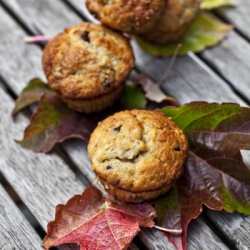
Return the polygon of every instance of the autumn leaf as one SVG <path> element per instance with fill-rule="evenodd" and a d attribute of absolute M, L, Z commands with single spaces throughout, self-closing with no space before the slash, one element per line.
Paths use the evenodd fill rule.
<path fill-rule="evenodd" d="M 223 209 L 228 212 L 238 211 L 246 215 L 250 215 L 250 170 L 243 162 L 240 150 L 250 150 L 250 109 L 242 107 L 236 104 L 226 103 L 222 104 L 199 102 L 186 104 L 178 108 L 165 108 L 160 111 L 172 118 L 186 134 L 189 142 L 189 155 L 186 165 L 184 175 L 180 178 L 175 187 L 166 196 L 162 197 L 154 202 L 157 212 L 158 217 L 157 221 L 159 226 L 169 228 L 178 229 L 182 228 L 183 232 L 180 236 L 165 233 L 171 242 L 180 250 L 186 249 L 186 241 L 187 227 L 190 220 L 197 217 L 202 212 L 202 205 L 206 205 L 208 208 L 219 211 Z"/>
<path fill-rule="evenodd" d="M 35 79 L 30 81 L 17 100 L 15 107 L 12 113 L 15 114 L 24 108 L 34 103 L 38 102 L 38 107 L 33 114 L 21 140 L 16 140 L 17 143 L 23 147 L 34 151 L 35 152 L 47 152 L 53 149 L 54 145 L 70 138 L 79 138 L 88 141 L 92 132 L 99 122 L 102 120 L 118 111 L 137 108 L 138 109 L 150 108 L 151 109 L 158 109 L 170 105 L 176 105 L 176 101 L 172 98 L 164 95 L 165 99 L 158 102 L 152 98 L 151 99 L 148 95 L 151 90 L 146 90 L 144 83 L 136 81 L 128 81 L 122 94 L 119 101 L 117 101 L 114 106 L 101 112 L 91 114 L 87 114 L 76 112 L 70 109 L 58 98 L 57 94 L 50 89 L 47 84 L 38 79 Z M 148 81 L 147 85 L 153 86 L 155 84 L 145 77 L 143 82 Z M 146 96 L 142 88 L 142 84 L 146 92 Z M 149 99 L 145 98 L 148 96 Z"/>
<path fill-rule="evenodd" d="M 14 115 L 24 108 L 39 101 L 42 95 L 46 94 L 47 95 L 54 95 L 54 92 L 50 89 L 48 85 L 38 78 L 35 78 L 30 81 L 27 86 L 23 89 L 21 93 L 17 99 L 15 103 L 15 106 L 12 112 L 12 115 Z"/>
<path fill-rule="evenodd" d="M 135 85 L 127 84 L 119 102 L 116 103 L 113 107 L 101 112 L 92 114 L 87 114 L 76 112 L 70 109 L 63 103 L 60 100 L 56 94 L 47 87 L 49 86 L 38 79 L 36 79 L 29 82 L 28 86 L 23 90 L 16 102 L 16 105 L 12 113 L 15 114 L 25 107 L 36 102 L 39 102 L 39 106 L 30 119 L 30 124 L 25 128 L 23 139 L 21 140 L 15 140 L 18 144 L 35 152 L 48 152 L 53 148 L 55 144 L 70 138 L 79 138 L 88 141 L 92 132 L 99 122 L 108 116 L 120 110 L 138 108 L 145 108 L 147 102 L 144 96 L 144 93 L 139 85 Z"/>
<path fill-rule="evenodd" d="M 163 45 L 156 45 L 146 42 L 140 38 L 136 37 L 136 40 L 141 48 L 150 53 L 154 55 L 160 55 L 169 56 L 174 54 L 177 46 L 181 45 L 181 46 L 177 53 L 179 55 L 184 55 L 190 52 L 198 52 L 208 47 L 215 45 L 220 42 L 233 27 L 232 25 L 225 24 L 217 20 L 210 14 L 206 12 L 201 12 L 196 18 L 183 36 L 180 40 L 174 43 Z"/>
<path fill-rule="evenodd" d="M 106 250 L 110 249 L 117 250 L 125 249 L 130 243 L 139 230 L 139 226 L 147 227 L 151 227 L 155 224 L 153 220 L 156 216 L 154 208 L 149 204 L 133 204 L 117 203 L 107 197 L 105 199 L 101 192 L 93 186 L 86 188 L 82 195 L 76 195 L 68 201 L 66 205 L 58 205 L 56 211 L 55 220 L 49 223 L 46 236 L 43 245 L 44 249 L 48 249 L 53 246 L 57 246 L 66 243 L 77 243 L 82 250 L 92 250 L 99 249 Z"/>
<path fill-rule="evenodd" d="M 202 0 L 200 6 L 201 9 L 206 9 L 208 10 L 220 7 L 227 6 L 234 6 L 237 4 L 232 0 Z"/>
<path fill-rule="evenodd" d="M 38 107 L 36 111 L 31 118 L 30 123 L 27 127 L 24 132 L 24 136 L 22 140 L 17 140 L 15 141 L 23 147 L 33 150 L 35 152 L 47 152 L 51 150 L 57 142 L 62 142 L 69 138 L 79 138 L 88 141 L 91 133 L 96 126 L 98 122 L 103 119 L 103 115 L 88 115 L 75 112 L 67 108 L 65 104 L 61 102 L 59 98 L 55 94 L 49 98 L 44 95 L 41 99 Z"/>
<path fill-rule="evenodd" d="M 141 74 L 137 76 L 136 81 L 137 83 L 141 85 L 147 99 L 147 100 L 152 102 L 156 104 L 155 106 L 155 110 L 157 108 L 161 108 L 167 106 L 176 106 L 178 105 L 176 100 L 172 97 L 166 95 L 161 88 L 161 87 L 160 83 L 156 83 L 144 75 L 141 75 Z"/>

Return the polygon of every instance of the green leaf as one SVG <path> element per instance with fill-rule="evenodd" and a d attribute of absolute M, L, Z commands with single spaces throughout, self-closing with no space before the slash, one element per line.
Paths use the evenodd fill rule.
<path fill-rule="evenodd" d="M 160 110 L 172 118 L 180 127 L 185 133 L 189 142 L 189 149 L 190 153 L 197 161 L 201 161 L 203 165 L 214 168 L 221 172 L 226 174 L 228 178 L 232 178 L 242 184 L 250 187 L 250 169 L 243 163 L 240 150 L 250 150 L 250 109 L 242 107 L 236 104 L 226 103 L 221 104 L 215 103 L 196 102 L 187 104 L 175 109 L 167 108 Z M 243 206 L 239 212 L 245 212 L 250 214 L 250 205 L 247 211 L 245 211 Z M 232 212 L 234 208 L 229 211 Z"/>
<path fill-rule="evenodd" d="M 196 18 L 182 38 L 177 42 L 165 45 L 154 45 L 144 41 L 140 38 L 136 37 L 136 40 L 142 49 L 154 55 L 159 55 L 170 56 L 174 54 L 179 43 L 181 46 L 177 54 L 180 55 L 184 55 L 190 52 L 198 52 L 208 47 L 215 45 L 220 42 L 233 27 L 229 25 L 222 23 L 219 21 L 214 19 L 214 17 L 206 12 L 201 12 Z"/>
<path fill-rule="evenodd" d="M 122 108 L 123 109 L 135 109 L 133 108 L 142 109 L 146 107 L 147 102 L 143 92 L 140 86 L 141 85 L 135 84 L 130 81 L 128 81 L 125 88 L 120 100 Z"/>
<path fill-rule="evenodd" d="M 28 83 L 28 84 L 22 91 L 20 95 L 17 99 L 15 103 L 15 106 L 12 112 L 12 115 L 14 115 L 24 108 L 39 101 L 42 95 L 46 94 L 49 95 L 54 94 L 54 92 L 49 88 L 48 84 L 45 83 L 41 80 L 37 78 L 32 80 Z"/>
<path fill-rule="evenodd" d="M 200 8 L 205 10 L 205 9 L 209 10 L 215 8 L 226 6 L 234 6 L 237 4 L 232 0 L 202 0 L 200 6 Z"/>
<path fill-rule="evenodd" d="M 217 103 L 193 102 L 177 108 L 165 108 L 160 111 L 173 119 L 184 132 L 188 139 L 189 145 L 189 156 L 186 163 L 184 174 L 177 182 L 175 187 L 167 194 L 154 202 L 158 215 L 159 213 L 158 225 L 167 228 L 180 229 L 180 226 L 183 231 L 181 235 L 175 236 L 164 233 L 173 244 L 180 250 L 186 249 L 186 242 L 187 228 L 190 220 L 195 218 L 201 213 L 203 204 L 211 209 L 219 211 L 223 209 L 228 212 L 238 211 L 246 215 L 250 215 L 250 170 L 243 161 L 240 151 L 241 149 L 250 150 L 250 109 L 242 107 L 236 104 L 228 103 L 219 104 Z"/>

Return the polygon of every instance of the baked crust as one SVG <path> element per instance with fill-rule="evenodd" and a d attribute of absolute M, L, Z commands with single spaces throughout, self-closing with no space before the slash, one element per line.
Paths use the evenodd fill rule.
<path fill-rule="evenodd" d="M 92 134 L 88 146 L 88 152 L 92 165 L 94 171 L 106 188 L 106 190 L 114 195 L 119 199 L 126 201 L 124 197 L 130 197 L 129 202 L 138 202 L 138 200 L 146 200 L 154 198 L 166 191 L 173 185 L 183 172 L 183 164 L 186 159 L 188 151 L 188 143 L 184 134 L 173 121 L 162 113 L 157 111 L 141 110 L 134 110 L 130 111 L 123 111 L 115 114 L 109 117 L 100 123 Z M 125 191 L 123 198 L 122 191 Z M 136 195 L 131 197 L 131 193 Z M 133 201 L 133 197 L 138 197 L 134 200 Z"/>
<path fill-rule="evenodd" d="M 50 87 L 58 93 L 64 101 L 72 101 L 90 100 L 104 96 L 114 91 L 124 84 L 125 80 L 129 75 L 134 64 L 134 57 L 132 49 L 126 38 L 119 33 L 111 30 L 109 28 L 99 25 L 85 22 L 67 29 L 62 33 L 53 38 L 46 46 L 43 55 L 42 61 L 44 70 Z"/>
<path fill-rule="evenodd" d="M 200 0 L 168 0 L 166 3 L 166 7 L 164 8 L 164 12 L 160 21 L 150 32 L 142 34 L 141 37 L 145 40 L 157 44 L 164 44 L 174 42 L 181 38 L 184 34 L 198 13 L 200 4 Z"/>
<path fill-rule="evenodd" d="M 139 34 L 144 33 L 154 28 L 158 21 L 161 19 L 163 12 L 165 4 L 165 0 L 130 0 L 126 1 L 122 0 L 108 0 L 110 1 L 102 0 L 87 0 L 86 5 L 89 11 L 104 24 L 114 29 L 122 31 L 131 34 Z"/>

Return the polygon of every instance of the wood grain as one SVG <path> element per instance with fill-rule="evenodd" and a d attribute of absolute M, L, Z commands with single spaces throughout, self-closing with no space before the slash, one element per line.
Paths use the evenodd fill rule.
<path fill-rule="evenodd" d="M 220 228 L 221 232 L 225 235 L 233 247 L 232 248 L 236 249 L 245 250 L 249 250 L 250 248 L 249 231 L 250 233 L 250 218 L 249 216 L 245 216 L 239 213 L 234 213 L 232 214 L 224 212 L 216 212 L 211 210 L 207 210 L 206 212 L 209 217 L 214 223 L 216 225 Z"/>
<path fill-rule="evenodd" d="M 231 31 L 223 41 L 219 45 L 209 49 L 207 49 L 201 53 L 201 57 L 208 62 L 211 66 L 215 68 L 218 73 L 232 85 L 235 90 L 249 102 L 250 102 L 249 74 L 250 70 L 250 44 L 245 39 L 241 37 L 235 32 Z"/>
<path fill-rule="evenodd" d="M 211 71 L 208 66 L 203 63 L 198 57 L 190 53 L 189 55 L 177 58 L 171 71 L 169 76 L 165 81 L 162 87 L 167 94 L 177 99 L 180 104 L 189 103 L 187 102 L 196 101 L 221 102 L 235 102 L 245 106 L 247 104 L 234 93 L 230 87 L 221 79 Z M 166 69 L 170 59 L 165 57 L 154 57 L 146 53 L 135 43 L 132 44 L 136 55 L 136 63 L 137 67 L 142 73 L 146 74 L 156 82 L 160 80 Z"/>
<path fill-rule="evenodd" d="M 0 244 L 0 250 L 21 249 L 42 249 L 41 245 L 42 241 L 35 231 L 24 217 L 22 213 L 18 209 L 6 192 L 1 184 L 0 187 Z"/>
<path fill-rule="evenodd" d="M 23 132 L 24 127 L 27 125 L 28 120 L 23 115 L 19 115 L 16 117 L 14 122 L 10 115 L 14 103 L 6 93 L 0 88 L 0 96 L 1 100 L 0 111 L 0 143 L 1 147 L 0 156 L 0 170 L 5 177 L 12 186 L 23 201 L 45 230 L 48 222 L 53 219 L 55 211 L 55 206 L 60 203 L 65 203 L 71 196 L 82 192 L 84 187 L 76 178 L 76 177 L 65 164 L 60 157 L 53 153 L 49 154 L 37 154 L 22 148 L 14 142 L 14 139 L 19 138 Z"/>
<path fill-rule="evenodd" d="M 220 16 L 224 18 L 227 22 L 232 24 L 235 26 L 236 30 L 246 37 L 250 40 L 250 21 L 249 16 L 250 4 L 249 0 L 235 0 L 233 1 L 237 4 L 236 5 L 235 7 L 226 7 L 220 8 L 215 12 Z"/>

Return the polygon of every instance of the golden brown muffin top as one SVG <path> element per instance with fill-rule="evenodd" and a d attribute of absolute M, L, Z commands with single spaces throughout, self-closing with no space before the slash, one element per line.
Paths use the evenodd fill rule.
<path fill-rule="evenodd" d="M 126 38 L 121 34 L 103 26 L 86 22 L 80 24 L 66 29 L 50 41 L 45 48 L 42 61 L 44 70 L 50 86 L 53 89 L 65 98 L 74 99 L 89 99 L 107 94 L 114 90 L 124 82 L 129 74 L 134 64 L 134 57 L 132 49 Z"/>
<path fill-rule="evenodd" d="M 160 19 L 162 15 L 164 8 L 165 4 L 165 0 L 108 0 L 87 0 L 86 5 L 89 11 L 104 24 L 114 29 L 122 31 L 128 33 L 133 34 L 137 34 L 144 33 L 153 28 Z"/>
<path fill-rule="evenodd" d="M 162 189 L 165 185 L 173 184 L 183 171 L 183 164 L 187 156 L 188 148 L 187 140 L 181 129 L 169 118 L 157 111 L 139 110 L 134 110 L 130 111 L 123 111 L 115 114 L 109 117 L 100 123 L 92 134 L 88 146 L 88 152 L 92 163 L 92 167 L 97 176 L 101 178 L 110 184 L 122 190 L 134 192 L 148 192 Z"/>

